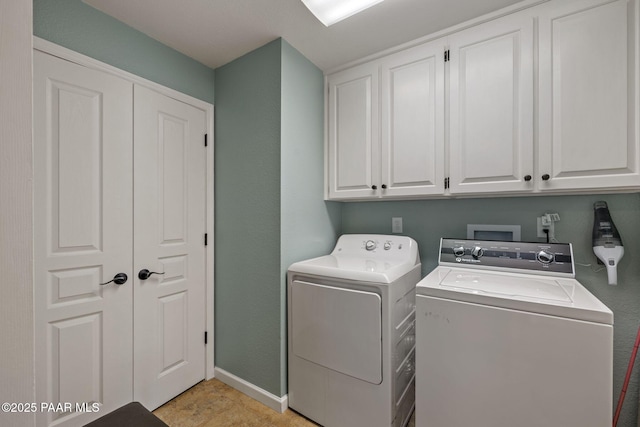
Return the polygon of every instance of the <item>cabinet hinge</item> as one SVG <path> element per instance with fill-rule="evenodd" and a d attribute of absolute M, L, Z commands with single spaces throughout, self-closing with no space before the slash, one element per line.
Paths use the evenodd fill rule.
<path fill-rule="evenodd" d="M 206 330 L 204 333 L 204 343 L 207 344 L 208 342 L 208 334 Z"/>
<path fill-rule="evenodd" d="M 206 232 L 204 235 L 204 245 L 207 246 L 208 244 L 208 235 Z"/>
<path fill-rule="evenodd" d="M 445 189 L 449 189 L 450 183 L 450 178 L 448 177 L 444 179 L 444 187 Z"/>
<path fill-rule="evenodd" d="M 450 58 L 450 50 L 447 49 L 444 53 L 444 62 L 449 62 Z"/>
<path fill-rule="evenodd" d="M 208 145 L 208 134 L 205 134 L 204 137 L 204 146 L 207 147 Z"/>

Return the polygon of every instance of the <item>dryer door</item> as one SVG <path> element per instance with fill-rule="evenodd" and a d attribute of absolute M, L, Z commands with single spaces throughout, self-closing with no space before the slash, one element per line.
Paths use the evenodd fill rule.
<path fill-rule="evenodd" d="M 382 383 L 382 338 L 381 297 L 375 293 L 333 287 L 294 280 L 292 284 L 292 338 L 293 353 L 297 356 L 341 373 L 375 384 Z"/>

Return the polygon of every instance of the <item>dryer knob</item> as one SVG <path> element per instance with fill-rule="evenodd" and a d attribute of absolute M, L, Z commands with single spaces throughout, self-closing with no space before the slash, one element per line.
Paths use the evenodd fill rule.
<path fill-rule="evenodd" d="M 365 244 L 365 247 L 367 251 L 371 251 L 375 249 L 376 247 L 376 242 L 372 240 L 368 240 Z"/>
<path fill-rule="evenodd" d="M 384 249 L 386 250 L 390 250 L 391 248 L 391 242 L 388 241 L 384 243 Z"/>
<path fill-rule="evenodd" d="M 456 257 L 461 257 L 464 255 L 465 251 L 464 247 L 462 246 L 458 246 L 460 247 L 455 247 L 453 248 L 453 252 Z"/>

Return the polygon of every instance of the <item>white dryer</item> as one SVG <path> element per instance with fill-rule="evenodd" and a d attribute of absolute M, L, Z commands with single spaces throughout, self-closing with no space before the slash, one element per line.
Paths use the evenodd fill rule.
<path fill-rule="evenodd" d="M 377 427 L 402 426 L 407 423 L 414 407 L 415 303 L 415 287 L 421 276 L 421 265 L 416 241 L 408 237 L 377 235 L 342 235 L 331 254 L 291 265 L 288 274 L 288 406 L 325 427 Z"/>
<path fill-rule="evenodd" d="M 552 426 L 575 427 L 600 427 L 612 424 L 612 404 L 613 313 L 575 279 L 571 244 L 553 244 L 442 239 L 439 254 L 439 266 L 417 285 L 416 342 L 416 427 L 531 427 Z"/>

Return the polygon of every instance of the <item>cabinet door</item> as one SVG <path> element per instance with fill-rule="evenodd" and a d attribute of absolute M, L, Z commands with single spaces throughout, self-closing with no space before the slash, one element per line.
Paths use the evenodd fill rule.
<path fill-rule="evenodd" d="M 638 141 L 634 128 L 637 121 L 634 99 L 637 95 L 633 76 L 637 73 L 633 60 L 628 59 L 628 53 L 636 50 L 629 35 L 634 26 L 628 26 L 627 9 L 635 3 L 622 0 L 605 3 L 591 0 L 550 3 L 540 18 L 540 156 L 539 175 L 549 175 L 539 186 L 541 190 L 620 188 L 640 185 L 640 178 L 638 164 Z"/>
<path fill-rule="evenodd" d="M 531 177 L 533 170 L 533 19 L 523 15 L 502 18 L 453 35 L 450 39 L 450 193 L 515 192 L 529 191 L 533 189 Z"/>
<path fill-rule="evenodd" d="M 444 193 L 444 42 L 440 40 L 392 55 L 384 60 L 381 67 L 381 107 L 382 113 L 381 134 L 382 196 L 415 196 Z"/>
<path fill-rule="evenodd" d="M 328 169 L 329 199 L 365 198 L 375 197 L 380 194 L 379 171 L 378 106 L 378 67 L 374 64 L 367 64 L 332 75 L 328 77 L 329 94 L 328 111 L 329 132 L 328 145 Z"/>
<path fill-rule="evenodd" d="M 132 234 L 132 84 L 112 75 L 83 67 L 41 52 L 34 51 L 34 275 L 35 349 L 36 401 L 55 404 L 69 402 L 74 410 L 53 412 L 39 411 L 36 415 L 38 426 L 79 426 L 132 401 L 132 313 L 133 309 Z M 100 403 L 100 412 L 76 411 L 76 403 L 90 409 L 93 403 Z M 119 272 L 128 275 L 126 283 L 107 283 Z"/>

